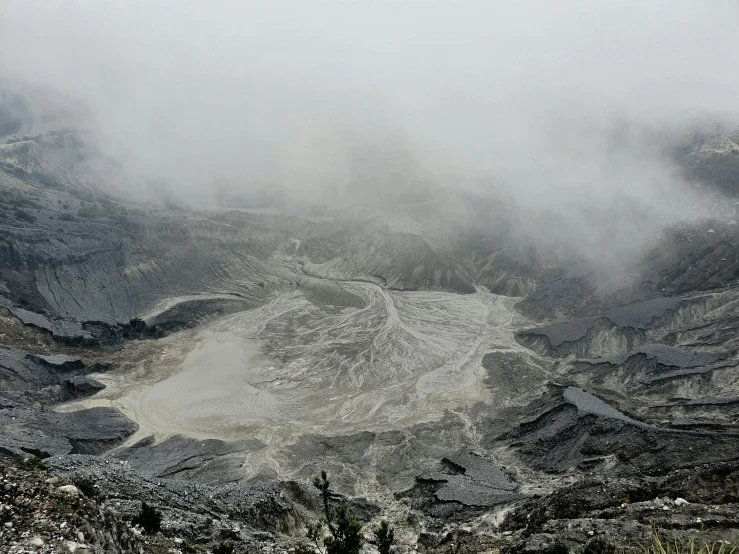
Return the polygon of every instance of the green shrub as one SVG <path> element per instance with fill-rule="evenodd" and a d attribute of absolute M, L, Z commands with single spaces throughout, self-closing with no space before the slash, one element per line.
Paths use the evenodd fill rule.
<path fill-rule="evenodd" d="M 557 539 L 547 547 L 544 551 L 545 554 L 569 554 L 570 550 L 566 543 L 565 543 L 559 539 Z"/>
<path fill-rule="evenodd" d="M 235 547 L 232 541 L 223 541 L 213 549 L 213 554 L 231 554 L 235 552 Z"/>
<path fill-rule="evenodd" d="M 30 456 L 17 462 L 18 467 L 28 470 L 47 470 L 48 466 L 39 458 L 35 456 Z"/>
<path fill-rule="evenodd" d="M 733 546 L 727 541 L 717 543 L 707 543 L 699 544 L 694 537 L 687 540 L 676 539 L 672 541 L 665 540 L 661 535 L 660 530 L 653 530 L 650 544 L 644 545 L 639 544 L 642 554 L 739 554 L 739 547 Z"/>
<path fill-rule="evenodd" d="M 360 554 L 364 540 L 361 523 L 354 517 L 347 505 L 340 506 L 334 510 L 330 505 L 329 500 L 331 496 L 330 484 L 326 472 L 322 471 L 320 476 L 315 476 L 313 484 L 321 493 L 324 515 L 316 523 L 308 525 L 308 537 L 320 552 L 327 554 Z M 381 554 L 389 554 L 394 540 L 394 531 L 384 520 L 378 528 L 374 530 L 375 542 L 379 549 Z M 301 554 L 314 552 L 312 548 L 304 546 L 300 549 Z M 322 542 L 325 550 L 320 547 Z M 324 535 L 324 527 L 327 532 Z"/>
<path fill-rule="evenodd" d="M 94 219 L 102 215 L 102 211 L 100 209 L 97 205 L 92 204 L 90 205 L 86 205 L 79 208 L 78 212 L 78 216 L 81 217 Z"/>
<path fill-rule="evenodd" d="M 100 492 L 98 488 L 90 481 L 85 479 L 79 479 L 74 482 L 75 486 L 86 496 L 89 498 L 94 499 L 98 498 L 100 496 Z"/>
<path fill-rule="evenodd" d="M 359 554 L 363 543 L 363 537 L 361 533 L 361 524 L 351 513 L 350 509 L 346 506 L 339 506 L 335 511 L 333 524 L 329 526 L 330 534 L 323 539 L 327 554 Z"/>
<path fill-rule="evenodd" d="M 187 541 L 182 543 L 181 548 L 182 551 L 189 554 L 195 554 L 201 552 L 205 552 L 208 550 L 202 546 L 197 544 L 193 544 Z"/>
<path fill-rule="evenodd" d="M 616 554 L 616 549 L 614 545 L 601 537 L 595 537 L 588 542 L 585 546 L 583 550 L 583 554 Z"/>
<path fill-rule="evenodd" d="M 161 529 L 162 514 L 153 507 L 144 502 L 143 503 L 139 514 L 132 519 L 132 524 L 141 526 L 147 534 L 154 534 Z"/>
<path fill-rule="evenodd" d="M 17 196 L 10 198 L 10 202 L 15 208 L 25 207 L 40 208 L 40 205 L 38 203 L 23 196 L 17 195 Z"/>
<path fill-rule="evenodd" d="M 374 543 L 377 547 L 380 554 L 389 554 L 394 541 L 394 529 L 390 528 L 386 520 L 382 520 L 379 526 L 373 530 L 374 538 Z M 563 552 L 552 552 L 548 554 L 567 554 L 567 551 Z"/>
<path fill-rule="evenodd" d="M 71 214 L 65 213 L 63 213 L 58 216 L 58 220 L 65 221 L 76 221 L 76 220 Z"/>
<path fill-rule="evenodd" d="M 16 219 L 32 223 L 36 221 L 35 217 L 28 213 L 20 209 L 16 209 L 14 212 L 14 215 Z"/>

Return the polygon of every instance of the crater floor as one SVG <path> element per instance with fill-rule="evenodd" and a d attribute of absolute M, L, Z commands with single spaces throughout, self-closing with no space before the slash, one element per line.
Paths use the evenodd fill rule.
<path fill-rule="evenodd" d="M 489 389 L 481 383 L 485 376 L 481 358 L 491 350 L 528 352 L 515 341 L 512 333 L 523 325 L 513 308 L 516 298 L 495 295 L 481 289 L 470 295 L 439 292 L 392 292 L 370 283 L 346 282 L 331 284 L 343 295 L 350 293 L 363 300 L 363 307 L 330 305 L 331 295 L 317 296 L 298 287 L 278 295 L 263 307 L 223 317 L 200 329 L 179 332 L 158 341 L 132 343 L 117 354 L 123 366 L 118 371 L 95 375 L 108 386 L 96 396 L 61 406 L 60 410 L 71 411 L 98 406 L 114 406 L 138 423 L 140 429 L 124 447 L 152 434 L 160 441 L 174 435 L 232 440 L 257 438 L 274 450 L 306 434 L 345 435 L 359 432 L 397 429 L 441 418 L 446 410 L 456 410 L 490 399 Z"/>

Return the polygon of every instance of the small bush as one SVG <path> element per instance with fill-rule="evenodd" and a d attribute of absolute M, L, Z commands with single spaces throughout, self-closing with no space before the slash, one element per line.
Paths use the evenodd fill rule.
<path fill-rule="evenodd" d="M 566 543 L 565 543 L 559 539 L 557 539 L 547 547 L 544 551 L 545 554 L 569 554 L 570 550 Z"/>
<path fill-rule="evenodd" d="M 40 208 L 40 205 L 36 202 L 26 197 L 17 194 L 15 197 L 10 198 L 10 203 L 16 208 L 27 207 L 36 208 Z"/>
<path fill-rule="evenodd" d="M 32 223 L 36 221 L 35 217 L 28 213 L 20 209 L 16 209 L 14 212 L 14 215 L 16 219 Z"/>
<path fill-rule="evenodd" d="M 390 528 L 386 520 L 382 520 L 379 526 L 373 530 L 374 538 L 374 543 L 377 547 L 380 554 L 389 554 L 394 541 L 394 529 Z M 563 552 L 552 552 L 549 554 L 567 554 L 567 551 Z"/>
<path fill-rule="evenodd" d="M 361 533 L 361 523 L 354 517 L 347 506 L 340 506 L 335 510 L 333 525 L 329 526 L 330 534 L 323 539 L 327 554 L 359 554 L 361 550 L 363 541 L 363 537 Z"/>
<path fill-rule="evenodd" d="M 597 537 L 590 540 L 585 546 L 581 554 L 616 554 L 616 549 L 614 545 L 601 537 Z"/>
<path fill-rule="evenodd" d="M 140 513 L 132 519 L 132 524 L 141 526 L 147 534 L 154 534 L 161 529 L 162 514 L 153 507 L 144 502 L 143 501 Z"/>
<path fill-rule="evenodd" d="M 89 498 L 94 499 L 98 498 L 100 496 L 100 492 L 98 488 L 90 481 L 85 479 L 79 479 L 73 482 L 78 487 L 83 494 Z"/>
<path fill-rule="evenodd" d="M 39 458 L 35 456 L 30 456 L 17 462 L 18 467 L 28 470 L 47 470 L 48 466 Z"/>
<path fill-rule="evenodd" d="M 332 493 L 326 472 L 322 471 L 320 475 L 315 477 L 313 484 L 315 488 L 319 490 L 323 501 L 324 516 L 315 523 L 308 525 L 308 538 L 314 543 L 317 550 L 323 554 L 359 554 L 364 540 L 361 523 L 354 517 L 348 506 L 342 505 L 334 509 L 329 503 Z M 383 522 L 375 531 L 375 542 L 381 549 L 381 554 L 389 554 L 394 538 L 394 530 L 388 527 L 387 522 Z M 303 546 L 300 553 L 316 552 L 312 546 Z M 322 542 L 324 547 L 320 547 Z"/>
<path fill-rule="evenodd" d="M 235 552 L 235 547 L 232 541 L 223 541 L 213 549 L 213 554 L 231 554 Z"/>
<path fill-rule="evenodd" d="M 102 212 L 97 205 L 91 204 L 93 205 L 86 205 L 79 208 L 78 212 L 78 216 L 80 217 L 93 219 L 101 216 Z"/>
<path fill-rule="evenodd" d="M 70 214 L 66 213 L 62 213 L 62 214 L 58 216 L 58 219 L 62 221 L 76 221 L 76 219 Z"/>
<path fill-rule="evenodd" d="M 205 547 L 185 541 L 182 543 L 181 548 L 182 551 L 189 554 L 195 554 L 201 552 L 206 552 L 207 550 Z"/>

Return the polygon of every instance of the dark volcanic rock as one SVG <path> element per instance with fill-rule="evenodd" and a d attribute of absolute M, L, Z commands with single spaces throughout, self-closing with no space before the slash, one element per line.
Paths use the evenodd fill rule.
<path fill-rule="evenodd" d="M 51 367 L 67 371 L 81 369 L 85 366 L 80 358 L 61 354 L 53 355 L 43 355 L 27 354 L 27 357 L 32 360 Z"/>
<path fill-rule="evenodd" d="M 139 427 L 114 408 L 96 408 L 66 413 L 54 411 L 51 404 L 93 394 L 105 387 L 82 373 L 102 369 L 96 365 L 87 368 L 79 358 L 65 355 L 44 355 L 26 354 L 10 349 L 0 349 L 0 384 L 4 385 L 0 391 L 0 422 L 3 431 L 0 442 L 8 451 L 32 453 L 42 457 L 50 455 L 68 453 L 101 453 L 122 443 Z"/>
<path fill-rule="evenodd" d="M 241 474 L 238 469 L 245 454 L 266 446 L 259 440 L 228 442 L 213 439 L 199 440 L 177 435 L 155 445 L 151 437 L 138 442 L 130 448 L 116 455 L 117 459 L 126 461 L 129 466 L 140 471 L 146 476 L 169 477 L 176 475 L 180 478 L 188 478 L 204 482 L 218 483 L 240 480 Z M 242 453 L 235 466 L 229 472 L 223 463 L 210 463 L 217 459 L 233 453 Z"/>
<path fill-rule="evenodd" d="M 592 365 L 607 364 L 618 366 L 623 364 L 633 357 L 638 356 L 646 360 L 652 360 L 659 366 L 666 368 L 678 368 L 682 369 L 698 367 L 714 363 L 720 359 L 727 357 L 728 353 L 696 352 L 691 352 L 683 348 L 665 344 L 645 344 L 627 353 L 610 357 L 587 360 L 582 361 Z"/>
<path fill-rule="evenodd" d="M 508 441 L 527 463 L 545 471 L 560 472 L 577 467 L 583 468 L 601 464 L 606 465 L 618 474 L 663 474 L 669 471 L 697 464 L 739 459 L 739 434 L 734 431 L 688 431 L 658 428 L 631 419 L 595 397 L 570 386 L 566 391 L 555 391 L 524 409 L 517 417 L 525 420 L 518 427 L 498 438 Z"/>
<path fill-rule="evenodd" d="M 105 385 L 96 380 L 86 376 L 75 376 L 64 380 L 62 384 L 69 394 L 69 398 L 75 398 L 91 396 L 105 388 Z"/>
<path fill-rule="evenodd" d="M 3 445 L 11 450 L 32 453 L 40 457 L 70 453 L 99 454 L 121 444 L 138 429 L 137 425 L 114 408 L 94 408 L 67 413 L 60 413 L 45 409 L 41 406 L 0 408 L 0 420 L 3 430 Z"/>
<path fill-rule="evenodd" d="M 81 358 L 62 354 L 52 355 L 27 354 L 14 349 L 0 348 L 0 382 L 3 386 L 0 390 L 0 398 L 4 392 L 16 390 L 31 391 L 36 391 L 48 386 L 61 384 L 73 377 L 104 371 L 111 366 L 104 364 L 97 364 L 85 365 Z"/>
<path fill-rule="evenodd" d="M 412 507 L 434 517 L 468 517 L 473 513 L 478 513 L 487 508 L 521 499 L 522 495 L 515 493 L 517 486 L 501 469 L 474 453 L 466 451 L 461 451 L 443 459 L 437 471 L 418 476 L 416 484 L 409 490 L 396 495 L 400 498 L 409 498 Z"/>
<path fill-rule="evenodd" d="M 651 337 L 665 334 L 662 329 L 671 329 L 677 325 L 684 325 L 685 320 L 696 320 L 704 314 L 708 308 L 709 298 L 703 295 L 684 298 L 658 298 L 605 310 L 597 316 L 572 319 L 521 331 L 516 334 L 516 338 L 524 345 L 546 355 L 557 357 L 574 356 L 578 357 L 611 356 L 633 349 L 649 342 Z"/>
<path fill-rule="evenodd" d="M 559 488 L 556 492 L 524 501 L 507 515 L 500 529 L 516 533 L 513 551 L 535 551 L 535 544 L 546 546 L 556 537 L 576 548 L 595 534 L 618 544 L 634 541 L 644 544 L 650 541 L 653 529 L 659 529 L 665 540 L 685 541 L 690 536 L 706 542 L 725 540 L 736 532 L 739 522 L 737 516 L 739 504 L 739 466 L 735 463 L 710 463 L 672 471 L 663 476 L 655 477 L 634 476 L 610 478 L 587 478 L 576 484 Z"/>
<path fill-rule="evenodd" d="M 36 327 L 49 333 L 56 338 L 68 342 L 80 344 L 93 344 L 95 339 L 78 324 L 67 320 L 54 321 L 41 314 L 16 307 L 11 307 L 9 310 L 25 324 Z"/>

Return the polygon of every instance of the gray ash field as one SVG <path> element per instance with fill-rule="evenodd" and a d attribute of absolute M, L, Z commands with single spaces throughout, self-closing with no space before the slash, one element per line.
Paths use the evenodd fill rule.
<path fill-rule="evenodd" d="M 249 547 L 288 548 L 301 540 L 319 505 L 309 482 L 319 470 L 329 471 L 336 489 L 366 523 L 387 517 L 395 527 L 399 551 L 470 552 L 501 549 L 536 551 L 559 537 L 577 546 L 596 534 L 621 540 L 646 540 L 653 521 L 676 537 L 699 533 L 707 540 L 739 540 L 739 266 L 734 182 L 713 183 L 718 199 L 713 215 L 670 224 L 649 239 L 618 278 L 575 249 L 554 249 L 521 236 L 504 202 L 463 196 L 452 202 L 435 198 L 383 208 L 310 217 L 293 212 L 224 208 L 204 210 L 138 204 L 91 189 L 55 152 L 59 141 L 31 137 L 0 148 L 0 452 L 7 457 L 39 456 L 63 479 L 86 478 L 106 489 L 108 508 L 127 518 L 136 499 L 154 502 L 165 514 L 165 535 L 201 540 L 206 519 Z M 702 141 L 680 159 L 691 177 L 711 182 L 712 155 L 725 168 L 739 156 L 736 136 L 722 135 Z M 458 213 L 478 214 L 458 225 Z"/>

